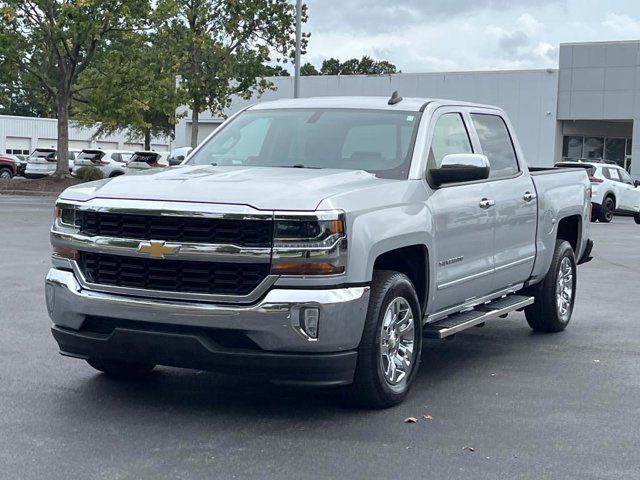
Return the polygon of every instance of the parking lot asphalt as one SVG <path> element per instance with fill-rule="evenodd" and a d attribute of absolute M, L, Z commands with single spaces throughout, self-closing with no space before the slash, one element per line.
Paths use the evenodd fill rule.
<path fill-rule="evenodd" d="M 50 265 L 48 231 L 52 217 L 52 199 L 0 196 L 0 479 L 279 478 L 309 478 L 640 479 L 640 228 L 632 219 L 616 217 L 612 224 L 591 224 L 595 260 L 579 268 L 576 306 L 570 327 L 561 334 L 532 334 L 520 312 L 457 335 L 453 341 L 424 341 L 423 364 L 412 393 L 403 405 L 384 411 L 354 410 L 341 405 L 334 392 L 283 388 L 266 383 L 180 369 L 159 368 L 145 381 L 114 381 L 96 372 L 82 361 L 61 357 L 51 336 L 43 291 L 43 278 Z M 419 423 L 403 423 L 406 417 L 417 417 Z"/>

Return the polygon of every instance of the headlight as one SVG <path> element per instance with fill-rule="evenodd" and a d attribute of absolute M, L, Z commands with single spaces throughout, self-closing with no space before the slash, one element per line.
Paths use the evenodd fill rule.
<path fill-rule="evenodd" d="M 54 224 L 53 229 L 54 231 L 77 232 L 79 229 L 78 221 L 76 217 L 76 211 L 75 206 L 61 203 L 57 203 L 54 210 Z M 55 256 L 68 259 L 76 259 L 79 254 L 77 250 L 59 245 L 53 247 L 54 255 Z"/>
<path fill-rule="evenodd" d="M 308 215 L 276 215 L 274 231 L 274 242 L 272 266 L 272 273 L 284 275 L 334 275 L 344 273 L 346 267 L 347 245 L 345 215 L 341 212 L 320 212 Z"/>

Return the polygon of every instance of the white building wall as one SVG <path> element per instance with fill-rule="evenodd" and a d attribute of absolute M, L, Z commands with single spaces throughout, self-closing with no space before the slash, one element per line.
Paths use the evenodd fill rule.
<path fill-rule="evenodd" d="M 360 95 L 376 95 L 389 96 L 396 89 L 402 96 L 413 97 L 447 98 L 496 105 L 503 108 L 512 120 L 524 152 L 530 164 L 540 166 L 553 165 L 556 153 L 556 114 L 558 83 L 558 71 L 550 70 L 404 74 L 385 76 L 325 76 L 301 77 L 301 97 Z M 261 97 L 247 101 L 236 99 L 227 114 L 232 114 L 249 103 L 293 97 L 293 77 L 276 77 L 270 79 L 276 86 L 278 90 L 265 92 Z M 189 111 L 176 127 L 176 147 L 189 145 L 191 124 Z M 215 118 L 207 111 L 201 114 L 202 122 L 207 124 L 221 122 L 221 118 Z"/>
<path fill-rule="evenodd" d="M 37 147 L 55 147 L 57 143 L 57 119 L 49 119 L 13 116 L 0 115 L 0 153 L 5 153 L 8 148 L 21 148 L 25 146 L 30 151 Z M 126 132 L 97 139 L 92 138 L 94 129 L 70 126 L 69 131 L 70 148 L 96 148 L 107 145 L 112 148 L 125 149 L 129 142 Z M 172 147 L 171 140 L 164 138 L 153 138 L 152 143 L 157 150 L 169 151 Z M 143 145 L 141 141 L 139 149 Z"/>

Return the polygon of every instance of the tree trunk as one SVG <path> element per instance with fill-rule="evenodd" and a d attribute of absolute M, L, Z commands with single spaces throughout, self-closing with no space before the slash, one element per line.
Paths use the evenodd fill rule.
<path fill-rule="evenodd" d="M 199 109 L 197 105 L 194 105 L 194 108 L 192 110 L 192 114 L 191 137 L 191 142 L 190 146 L 193 148 L 196 148 L 198 144 L 199 118 Z"/>
<path fill-rule="evenodd" d="M 144 131 L 144 149 L 147 150 L 151 150 L 151 131 L 149 128 L 145 128 Z"/>
<path fill-rule="evenodd" d="M 69 113 L 70 95 L 64 92 L 60 92 L 57 102 L 57 162 L 56 169 L 54 173 L 54 177 L 61 178 L 70 176 L 69 165 Z"/>

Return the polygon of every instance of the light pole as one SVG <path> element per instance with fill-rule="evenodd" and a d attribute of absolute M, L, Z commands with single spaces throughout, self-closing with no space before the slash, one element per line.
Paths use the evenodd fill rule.
<path fill-rule="evenodd" d="M 302 8 L 302 0 L 296 0 L 296 36 L 295 57 L 294 98 L 299 98 L 300 69 L 301 53 L 301 38 L 302 34 L 301 30 Z"/>

